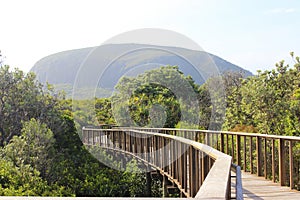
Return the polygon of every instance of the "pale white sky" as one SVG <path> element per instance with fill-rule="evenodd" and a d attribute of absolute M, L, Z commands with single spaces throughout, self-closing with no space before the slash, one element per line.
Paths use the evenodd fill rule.
<path fill-rule="evenodd" d="M 294 50 L 296 55 L 300 55 L 300 1 L 294 0 L 279 1 L 273 0 L 260 1 L 256 0 L 249 1 L 229 0 L 225 1 L 211 0 L 172 0 L 168 1 L 156 0 L 147 1 L 135 0 L 118 1 L 114 0 L 106 1 L 94 0 L 42 0 L 28 0 L 24 1 L 10 0 L 0 0 L 0 9 L 1 23 L 0 34 L 0 49 L 6 57 L 5 63 L 23 70 L 27 72 L 40 58 L 61 51 L 100 45 L 112 37 L 123 32 L 141 28 L 159 28 L 172 30 L 187 36 L 196 42 L 205 50 L 253 72 L 259 69 L 271 69 L 277 61 L 284 59 L 289 60 L 289 52 Z"/>

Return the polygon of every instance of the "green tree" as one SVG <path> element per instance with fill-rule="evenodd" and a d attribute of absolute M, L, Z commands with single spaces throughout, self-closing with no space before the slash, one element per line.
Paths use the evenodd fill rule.
<path fill-rule="evenodd" d="M 20 167 L 24 165 L 29 165 L 40 172 L 44 178 L 49 169 L 52 161 L 52 157 L 54 156 L 54 150 L 53 146 L 55 141 L 53 137 L 53 134 L 51 130 L 47 128 L 47 126 L 32 118 L 29 122 L 23 122 L 23 128 L 20 136 L 14 136 L 10 143 L 6 145 L 3 149 L 3 155 L 17 166 Z"/>
<path fill-rule="evenodd" d="M 33 169 L 30 165 L 23 165 L 20 167 L 15 166 L 12 162 L 2 159 L 0 159 L 0 195 L 3 196 L 73 196 L 71 191 L 62 186 L 59 186 L 56 184 L 49 186 L 46 181 L 41 178 L 38 171 Z"/>
<path fill-rule="evenodd" d="M 59 104 L 57 98 L 51 95 L 51 91 L 43 90 L 42 85 L 36 82 L 34 73 L 25 74 L 21 71 L 17 69 L 12 72 L 7 65 L 0 68 L 0 131 L 1 135 L 0 140 L 0 144 L 2 147 L 4 143 L 8 143 L 13 136 L 21 133 L 22 125 L 22 121 L 28 121 L 32 118 L 38 119 L 42 122 L 46 123 L 48 127 L 54 130 L 57 125 L 54 123 L 55 119 L 55 115 L 59 115 L 56 109 Z"/>
<path fill-rule="evenodd" d="M 294 66 L 290 66 L 283 61 L 279 62 L 274 70 L 267 70 L 263 72 L 259 71 L 257 75 L 248 78 L 242 81 L 241 84 L 231 87 L 230 91 L 232 95 L 228 95 L 227 103 L 226 124 L 225 129 L 232 129 L 236 130 L 241 129 L 250 128 L 250 130 L 268 134 L 287 135 L 295 135 L 299 134 L 299 101 L 297 95 L 297 91 L 299 90 L 300 64 L 298 57 L 294 58 L 293 52 L 291 54 L 295 62 Z"/>
<path fill-rule="evenodd" d="M 114 119 L 113 112 L 112 114 L 111 102 L 110 98 L 99 98 L 95 100 L 95 110 L 98 122 L 100 123 L 98 124 L 114 124 L 116 123 Z"/>
<path fill-rule="evenodd" d="M 174 127 L 180 121 L 185 121 L 189 123 L 196 117 L 187 117 L 189 112 L 194 112 L 194 109 L 197 104 L 198 87 L 190 76 L 184 76 L 177 66 L 167 66 L 145 72 L 135 78 L 129 77 L 125 77 L 120 80 L 116 87 L 118 93 L 112 97 L 113 112 L 119 125 L 127 126 L 129 125 L 157 127 Z M 197 123 L 193 120 L 193 124 Z M 133 120 L 134 124 L 130 121 Z"/>

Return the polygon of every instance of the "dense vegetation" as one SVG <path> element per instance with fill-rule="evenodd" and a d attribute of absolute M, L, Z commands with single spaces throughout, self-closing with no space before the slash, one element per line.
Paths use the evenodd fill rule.
<path fill-rule="evenodd" d="M 294 57 L 294 53 L 290 53 L 294 62 L 294 66 L 289 66 L 282 61 L 276 65 L 276 68 L 270 71 L 258 72 L 257 76 L 250 77 L 244 80 L 236 76 L 235 77 L 229 76 L 226 77 L 227 87 L 227 109 L 224 129 L 240 131 L 257 132 L 268 134 L 285 135 L 292 135 L 299 136 L 300 132 L 300 78 L 300 62 L 299 57 Z"/>
<path fill-rule="evenodd" d="M 50 85 L 46 90 L 35 80 L 35 75 L 31 73 L 25 74 L 19 70 L 12 70 L 7 66 L 0 67 L 0 131 L 1 135 L 0 142 L 0 195 L 21 195 L 54 196 L 143 196 L 145 184 L 143 184 L 144 175 L 131 170 L 137 166 L 134 161 L 130 162 L 131 165 L 130 170 L 120 171 L 108 168 L 101 163 L 90 154 L 84 147 L 77 133 L 71 110 L 71 101 L 64 99 L 63 95 L 59 94 L 54 95 Z"/>
<path fill-rule="evenodd" d="M 185 76 L 179 71 L 178 67 L 173 67 L 169 66 L 147 72 L 135 78 L 123 78 L 116 87 L 120 92 L 111 98 L 96 99 L 96 104 L 97 118 L 99 123 L 114 123 L 118 122 L 118 125 L 131 125 L 130 120 L 134 120 L 134 125 L 141 126 L 155 126 L 155 122 L 164 122 L 163 127 L 185 127 L 205 129 L 210 128 L 210 123 L 215 123 L 215 128 L 227 130 L 237 131 L 258 132 L 267 134 L 286 135 L 299 135 L 300 127 L 300 60 L 291 53 L 294 65 L 290 66 L 283 61 L 279 62 L 274 70 L 258 71 L 257 75 L 244 78 L 243 73 L 233 72 L 228 72 L 222 75 L 222 83 L 217 77 L 209 79 L 204 85 L 198 86 L 190 76 Z M 180 84 L 180 80 L 185 80 L 191 85 L 195 93 L 199 104 L 198 111 L 186 108 L 182 102 L 182 99 L 177 97 L 170 89 L 158 84 L 149 83 L 146 78 L 152 76 L 165 81 L 164 85 L 176 85 Z M 227 99 L 223 101 L 223 96 L 218 93 L 221 91 L 214 91 L 210 89 L 210 84 L 215 85 L 224 85 L 224 93 Z M 122 96 L 126 101 L 122 102 L 121 107 L 115 106 L 112 110 L 112 103 L 119 102 Z M 159 106 L 163 109 L 158 110 L 154 116 L 150 113 Z M 192 120 L 180 119 L 183 113 Z M 224 117 L 221 112 L 224 106 L 227 109 Z M 192 119 L 199 117 L 199 121 L 196 125 Z M 218 102 L 213 105 L 212 101 Z M 129 107 L 127 112 L 124 108 Z M 180 73 L 180 77 L 175 76 Z"/>
<path fill-rule="evenodd" d="M 85 104 L 89 101 L 93 101 L 96 114 L 96 119 L 90 117 L 88 112 L 80 110 L 73 110 L 78 118 L 74 121 L 71 106 L 71 101 L 65 98 L 63 94 L 54 94 L 50 84 L 46 88 L 35 80 L 35 75 L 31 73 L 25 74 L 19 70 L 12 70 L 7 66 L 1 66 L 0 72 L 0 195 L 32 195 L 55 196 L 145 196 L 145 174 L 132 172 L 133 167 L 138 171 L 136 161 L 130 162 L 125 171 L 119 171 L 106 167 L 96 159 L 84 148 L 77 132 L 76 127 L 94 124 L 110 124 L 158 127 L 177 127 L 209 129 L 212 120 L 216 128 L 222 128 L 226 130 L 254 132 L 282 135 L 299 135 L 300 129 L 300 60 L 291 53 L 295 66 L 286 65 L 283 61 L 276 65 L 274 70 L 261 72 L 245 79 L 241 73 L 231 72 L 222 75 L 222 83 L 216 78 L 212 78 L 202 85 L 197 85 L 190 76 L 186 76 L 175 66 L 168 66 L 146 72 L 138 77 L 121 79 L 116 88 L 119 92 L 109 98 L 101 98 L 90 100 L 78 100 L 78 104 Z M 224 84 L 225 100 L 217 99 L 219 91 L 210 91 L 210 84 Z M 153 195 L 161 196 L 158 182 L 153 188 Z M 175 92 L 169 85 L 175 85 L 182 90 Z M 225 119 L 222 113 L 222 107 L 226 107 Z M 189 96 L 186 90 L 191 90 L 194 96 Z M 159 84 L 158 80 L 163 80 L 163 84 Z M 123 96 L 127 100 L 122 102 Z M 189 88 L 184 85 L 188 82 Z M 212 101 L 219 102 L 214 105 Z M 107 160 L 112 158 L 107 155 Z"/>

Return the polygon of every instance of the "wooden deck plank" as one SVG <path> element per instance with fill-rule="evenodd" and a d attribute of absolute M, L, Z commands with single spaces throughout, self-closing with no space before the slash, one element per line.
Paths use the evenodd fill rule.
<path fill-rule="evenodd" d="M 288 187 L 284 187 L 279 185 L 279 183 L 274 183 L 271 181 L 267 180 L 263 177 L 257 177 L 256 175 L 245 172 L 242 172 L 242 180 L 244 196 L 244 199 L 255 199 L 259 200 L 264 199 L 270 199 L 274 200 L 278 199 L 282 200 L 285 199 L 292 200 L 296 199 L 299 200 L 300 198 L 300 192 L 295 190 L 290 190 L 290 188 Z"/>

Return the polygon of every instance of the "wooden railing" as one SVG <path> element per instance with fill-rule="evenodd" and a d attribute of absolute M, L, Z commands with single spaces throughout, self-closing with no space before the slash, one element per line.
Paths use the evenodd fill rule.
<path fill-rule="evenodd" d="M 231 187 L 230 182 L 231 179 L 230 174 L 232 160 L 231 156 L 225 154 L 207 145 L 185 138 L 169 134 L 161 133 L 157 129 L 150 132 L 143 130 L 121 129 L 103 129 L 83 128 L 83 141 L 85 145 L 96 146 L 122 152 L 133 156 L 147 164 L 154 169 L 158 170 L 178 187 L 182 196 L 189 197 L 193 197 L 201 199 L 230 199 L 230 191 Z M 169 132 L 170 130 L 163 130 Z"/>
<path fill-rule="evenodd" d="M 296 189 L 300 190 L 300 137 L 290 136 L 269 135 L 265 134 L 236 132 L 201 130 L 179 129 L 157 128 L 138 128 L 141 130 L 173 135 L 182 136 L 198 142 L 206 144 L 222 152 L 232 156 L 233 162 L 242 167 L 242 170 L 249 172 L 258 176 L 262 176 L 275 182 L 279 182 L 281 186 L 288 186 L 292 189 Z"/>

